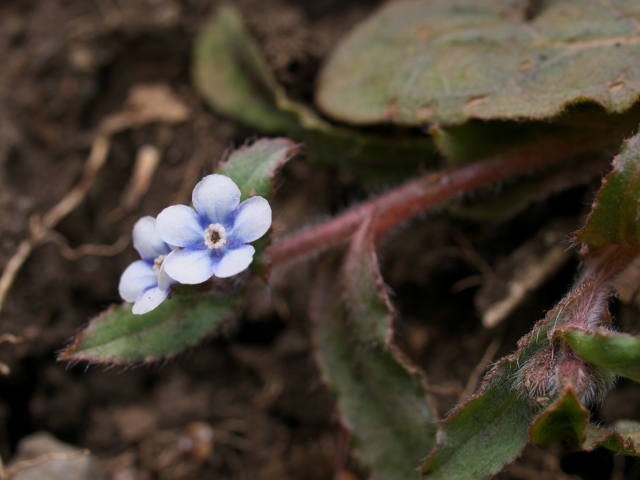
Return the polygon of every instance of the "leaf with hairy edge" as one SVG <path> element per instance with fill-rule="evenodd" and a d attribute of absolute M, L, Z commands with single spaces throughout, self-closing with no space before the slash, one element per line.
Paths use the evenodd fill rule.
<path fill-rule="evenodd" d="M 419 125 L 427 123 L 460 124 L 472 119 L 545 119 L 559 114 L 569 105 L 587 102 L 599 104 L 609 112 L 621 112 L 630 108 L 640 97 L 640 42 L 638 34 L 640 15 L 636 0 L 617 0 L 614 7 L 598 0 L 550 0 L 543 2 L 537 14 L 526 22 L 524 17 L 528 2 L 514 2 L 510 0 L 406 0 L 388 3 L 351 33 L 342 43 L 321 71 L 316 99 L 319 106 L 333 118 L 360 125 L 391 121 L 402 125 Z"/>
<path fill-rule="evenodd" d="M 640 247 L 640 224 L 639 220 L 640 204 L 640 134 L 631 138 L 624 144 L 620 154 L 614 158 L 612 171 L 604 177 L 601 187 L 596 197 L 590 214 L 584 227 L 577 232 L 575 241 L 586 243 L 596 248 L 611 244 L 626 245 Z"/>
<path fill-rule="evenodd" d="M 275 174 L 289 159 L 299 151 L 298 146 L 290 140 L 285 138 L 277 138 L 273 139 L 261 139 L 248 146 L 242 147 L 232 152 L 228 159 L 218 168 L 217 173 L 230 177 L 238 186 L 241 192 L 241 200 L 245 200 L 251 196 L 258 195 L 267 198 L 271 196 L 273 190 Z"/>
<path fill-rule="evenodd" d="M 513 388 L 512 370 L 516 366 L 508 361 L 497 366 L 486 380 L 480 393 L 454 411 L 444 422 L 437 435 L 437 446 L 427 459 L 423 468 L 427 480 L 468 480 L 488 478 L 499 471 L 519 455 L 528 442 L 528 429 L 538 410 L 531 400 L 523 397 L 521 393 Z"/>
<path fill-rule="evenodd" d="M 193 82 L 206 101 L 217 111 L 263 132 L 270 133 L 294 133 L 300 130 L 297 119 L 288 113 L 282 111 L 275 105 L 274 90 L 281 88 L 277 84 L 258 47 L 246 31 L 239 13 L 232 6 L 224 6 L 219 9 L 211 21 L 200 34 L 196 41 L 193 54 L 192 73 Z"/>
<path fill-rule="evenodd" d="M 556 335 L 566 341 L 572 349 L 578 353 L 587 361 L 605 368 L 621 376 L 640 382 L 640 337 L 602 329 L 593 332 L 577 329 L 566 329 L 558 331 Z"/>
<path fill-rule="evenodd" d="M 368 225 L 364 224 L 358 232 L 347 255 L 343 270 L 344 285 L 335 279 L 339 277 L 336 266 L 326 264 L 319 274 L 310 311 L 315 325 L 316 358 L 324 379 L 335 394 L 342 419 L 352 433 L 353 453 L 380 480 L 404 480 L 421 478 L 418 469 L 424 456 L 433 447 L 435 436 L 435 415 L 421 374 L 409 365 L 392 343 L 392 317 L 387 294 L 382 283 Z"/>
<path fill-rule="evenodd" d="M 548 446 L 559 441 L 565 441 L 572 449 L 579 449 L 586 441 L 584 430 L 589 421 L 589 412 L 579 401 L 571 385 L 565 390 L 563 394 L 550 405 L 532 424 L 529 430 L 531 441 L 544 446 Z"/>
<path fill-rule="evenodd" d="M 236 297 L 218 298 L 210 297 L 175 297 L 167 300 L 155 309 L 143 315 L 133 315 L 130 304 L 114 306 L 91 321 L 87 327 L 77 335 L 72 345 L 59 354 L 58 360 L 83 361 L 98 363 L 127 365 L 152 362 L 173 356 L 216 331 L 225 321 L 233 317 L 238 299 Z"/>
<path fill-rule="evenodd" d="M 558 399 L 557 399 L 533 422 L 529 431 L 532 442 L 543 446 L 549 446 L 556 442 L 562 441 L 567 443 L 574 450 L 590 451 L 598 447 L 603 447 L 618 453 L 637 456 L 640 454 L 640 448 L 635 444 L 638 434 L 638 426 L 635 422 L 617 423 L 614 428 L 604 428 L 589 423 L 590 413 L 579 401 L 573 389 L 570 385 Z"/>

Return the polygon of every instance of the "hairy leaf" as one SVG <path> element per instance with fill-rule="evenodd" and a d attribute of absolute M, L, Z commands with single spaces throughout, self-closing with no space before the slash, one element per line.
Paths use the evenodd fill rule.
<path fill-rule="evenodd" d="M 579 449 L 584 444 L 586 439 L 584 431 L 589 421 L 589 412 L 579 401 L 572 387 L 568 387 L 563 394 L 550 405 L 532 424 L 530 430 L 531 441 L 544 446 L 548 446 L 559 441 L 565 441 L 572 449 Z"/>
<path fill-rule="evenodd" d="M 640 248 L 640 224 L 639 220 L 640 204 L 640 134 L 631 138 L 624 144 L 620 154 L 613 161 L 613 170 L 604 178 L 585 226 L 577 232 L 575 241 L 586 243 L 596 248 L 611 244 L 635 246 Z"/>
<path fill-rule="evenodd" d="M 547 0 L 533 18 L 524 19 L 529 2 L 505 0 L 405 0 L 389 3 L 353 31 L 343 42 L 323 69 L 316 98 L 321 108 L 332 117 L 355 124 L 370 124 L 388 121 L 406 125 L 418 125 L 428 123 L 459 124 L 471 119 L 543 119 L 557 115 L 571 104 L 589 102 L 600 104 L 609 112 L 621 112 L 631 107 L 640 96 L 640 41 L 638 35 L 639 10 L 635 0 L 599 1 Z"/>
<path fill-rule="evenodd" d="M 298 151 L 298 147 L 290 140 L 285 138 L 276 138 L 274 139 L 261 139 L 248 146 L 242 147 L 232 152 L 227 161 L 218 168 L 217 172 L 231 178 L 239 186 L 241 193 L 241 200 L 244 200 L 255 194 L 267 198 L 271 196 L 273 190 L 275 173 Z"/>
<path fill-rule="evenodd" d="M 77 335 L 72 345 L 60 353 L 59 360 L 84 361 L 94 363 L 117 364 L 127 365 L 152 362 L 173 356 L 216 331 L 224 321 L 230 319 L 234 314 L 237 298 L 191 297 L 175 297 L 165 301 L 155 309 L 143 315 L 133 315 L 130 304 L 114 306 L 91 321 L 87 327 Z"/>
<path fill-rule="evenodd" d="M 445 421 L 438 432 L 436 449 L 429 455 L 422 471 L 428 480 L 468 480 L 489 478 L 518 456 L 528 441 L 528 428 L 537 411 L 531 400 L 513 388 L 511 370 L 514 366 L 506 361 L 494 370 L 492 375 L 486 380 L 480 393 L 469 401 L 456 409 Z"/>
<path fill-rule="evenodd" d="M 636 443 L 638 437 L 639 427 L 635 422 L 618 422 L 614 428 L 597 426 L 589 423 L 589 412 L 579 401 L 573 389 L 569 386 L 563 394 L 550 405 L 532 424 L 530 430 L 531 442 L 545 446 L 548 446 L 556 442 L 563 441 L 575 450 L 590 451 L 598 447 L 603 447 L 618 453 L 637 456 L 640 454 L 640 450 Z"/>
<path fill-rule="evenodd" d="M 567 329 L 556 333 L 559 337 L 564 339 L 572 349 L 576 351 L 587 361 L 605 368 L 621 376 L 640 382 L 640 337 L 602 329 L 593 332 L 577 329 Z"/>
<path fill-rule="evenodd" d="M 223 6 L 215 15 L 196 40 L 193 54 L 192 73 L 193 82 L 206 101 L 217 111 L 265 133 L 294 133 L 300 130 L 297 118 L 277 108 L 273 92 L 279 88 L 258 47 L 245 30 L 241 17 L 232 6 Z"/>
<path fill-rule="evenodd" d="M 435 415 L 421 375 L 411 367 L 392 343 L 391 323 L 392 319 L 387 295 L 383 287 L 371 238 L 366 224 L 358 234 L 347 256 L 344 268 L 344 288 L 336 279 L 336 268 L 327 265 L 319 276 L 311 309 L 315 322 L 316 352 L 317 360 L 325 380 L 336 395 L 339 412 L 348 429 L 352 432 L 353 453 L 380 480 L 397 480 L 420 479 L 418 468 L 425 455 L 433 446 L 435 437 Z"/>

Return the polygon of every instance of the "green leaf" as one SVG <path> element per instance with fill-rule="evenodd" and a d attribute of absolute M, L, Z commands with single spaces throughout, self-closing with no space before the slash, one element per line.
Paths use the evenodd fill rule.
<path fill-rule="evenodd" d="M 613 161 L 613 170 L 604 178 L 585 226 L 577 232 L 575 241 L 587 243 L 592 247 L 597 248 L 613 244 L 640 247 L 640 209 L 639 205 L 640 195 L 640 135 L 635 135 L 624 144 L 620 154 Z"/>
<path fill-rule="evenodd" d="M 129 365 L 141 363 L 147 363 L 170 357 L 195 344 L 204 337 L 213 333 L 227 320 L 233 317 L 238 297 L 219 298 L 209 297 L 176 297 L 168 299 L 155 309 L 143 315 L 132 314 L 130 304 L 114 306 L 91 321 L 87 327 L 77 335 L 72 345 L 61 352 L 58 358 L 62 360 L 81 361 L 96 363 Z"/>
<path fill-rule="evenodd" d="M 197 40 L 193 55 L 192 76 L 197 89 L 214 110 L 249 126 L 267 133 L 286 133 L 309 145 L 309 158 L 311 162 L 333 165 L 341 169 L 346 183 L 360 181 L 368 186 L 375 185 L 387 186 L 391 182 L 398 182 L 415 173 L 418 167 L 433 166 L 439 160 L 431 138 L 413 136 L 406 132 L 396 132 L 390 137 L 364 135 L 348 129 L 336 127 L 325 121 L 304 104 L 290 100 L 285 91 L 276 81 L 256 43 L 246 31 L 240 15 L 233 6 L 225 6 L 216 12 Z"/>
<path fill-rule="evenodd" d="M 566 143 L 579 144 L 586 142 L 594 143 L 594 139 L 599 140 L 593 145 L 594 151 L 601 150 L 609 155 L 611 151 L 615 151 L 637 128 L 640 123 L 640 106 L 636 105 L 623 113 L 615 114 L 606 112 L 602 107 L 592 104 L 581 104 L 571 106 L 554 120 L 519 122 L 499 120 L 488 121 L 472 120 L 461 125 L 432 125 L 430 131 L 439 150 L 453 165 L 476 160 L 481 157 L 509 154 L 514 155 L 523 150 L 530 149 L 538 151 L 548 147 L 545 142 L 560 140 Z"/>
<path fill-rule="evenodd" d="M 591 424 L 586 426 L 584 432 L 585 436 L 585 440 L 581 450 L 590 451 L 598 447 L 603 447 L 616 453 L 620 453 L 631 456 L 640 456 L 640 445 L 638 441 L 639 434 L 638 423 L 625 421 L 615 423 L 614 428 L 604 428 Z M 634 424 L 633 428 L 631 424 Z"/>
<path fill-rule="evenodd" d="M 343 420 L 352 433 L 353 453 L 380 480 L 404 480 L 421 478 L 418 469 L 426 453 L 432 448 L 435 438 L 435 416 L 431 402 L 425 390 L 423 376 L 412 367 L 392 343 L 392 319 L 387 295 L 382 283 L 368 225 L 364 225 L 356 236 L 347 256 L 343 270 L 344 285 L 335 279 L 340 278 L 334 265 L 326 265 L 319 274 L 310 310 L 315 322 L 316 355 L 323 377 L 337 398 L 338 409 Z"/>
<path fill-rule="evenodd" d="M 586 441 L 584 430 L 589 421 L 589 412 L 579 401 L 572 387 L 568 387 L 563 394 L 550 405 L 532 424 L 529 431 L 532 442 L 545 446 L 549 446 L 558 441 L 565 441 L 572 449 L 579 449 Z"/>
<path fill-rule="evenodd" d="M 299 131 L 300 127 L 295 117 L 277 108 L 274 96 L 278 86 L 258 47 L 246 31 L 241 18 L 237 11 L 232 6 L 224 6 L 219 9 L 197 38 L 193 52 L 192 79 L 197 89 L 214 110 L 266 133 L 286 133 L 291 134 Z"/>
<path fill-rule="evenodd" d="M 552 403 L 532 424 L 530 430 L 531 441 L 542 446 L 549 446 L 556 442 L 562 441 L 567 443 L 569 447 L 575 450 L 590 451 L 598 447 L 603 447 L 618 453 L 636 456 L 640 455 L 640 449 L 636 444 L 640 431 L 640 425 L 634 422 L 618 422 L 614 428 L 597 426 L 589 423 L 590 412 L 581 405 L 573 389 L 569 386 L 561 396 Z"/>
<path fill-rule="evenodd" d="M 528 21 L 524 19 L 528 2 L 513 2 L 509 0 L 406 0 L 389 3 L 355 29 L 340 45 L 321 72 L 316 100 L 318 105 L 331 117 L 357 125 L 391 122 L 406 125 L 419 125 L 427 123 L 460 124 L 472 119 L 546 119 L 561 113 L 568 105 L 593 101 L 610 112 L 621 112 L 630 108 L 640 97 L 640 43 L 637 26 L 640 16 L 636 0 L 618 0 L 614 6 L 598 0 L 550 0 L 543 2 L 537 15 Z"/>
<path fill-rule="evenodd" d="M 500 366 L 496 367 L 484 383 L 481 392 L 466 403 L 456 409 L 444 422 L 437 435 L 437 446 L 427 459 L 423 468 L 423 472 L 428 480 L 468 480 L 489 478 L 518 456 L 528 441 L 528 429 L 538 410 L 531 400 L 513 388 L 512 372 L 513 364 L 509 362 L 503 362 Z"/>
<path fill-rule="evenodd" d="M 251 196 L 258 195 L 267 198 L 271 196 L 273 190 L 275 174 L 291 157 L 299 151 L 295 143 L 285 138 L 277 138 L 273 139 L 261 139 L 256 141 L 249 146 L 244 146 L 232 152 L 227 161 L 218 168 L 217 173 L 230 177 L 238 186 L 241 192 L 241 200 L 245 200 Z"/>
<path fill-rule="evenodd" d="M 566 329 L 556 332 L 557 336 L 564 339 L 569 345 L 574 350 L 589 362 L 607 369 L 621 376 L 640 382 L 640 337 L 602 329 L 593 332 L 577 329 Z"/>

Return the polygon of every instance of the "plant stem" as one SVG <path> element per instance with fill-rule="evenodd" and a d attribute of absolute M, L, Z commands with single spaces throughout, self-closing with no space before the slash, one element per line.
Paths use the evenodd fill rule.
<path fill-rule="evenodd" d="M 298 258 L 319 253 L 338 246 L 350 238 L 364 219 L 373 213 L 376 217 L 373 229 L 377 241 L 396 226 L 420 213 L 437 206 L 460 195 L 497 181 L 505 180 L 530 171 L 584 155 L 602 153 L 604 149 L 612 148 L 612 136 L 593 136 L 570 140 L 557 138 L 480 159 L 473 163 L 432 173 L 399 187 L 349 210 L 334 219 L 274 243 L 266 249 L 272 267 Z"/>
<path fill-rule="evenodd" d="M 590 331 L 594 331 L 601 326 L 610 324 L 610 318 L 608 312 L 608 300 L 611 293 L 613 282 L 632 262 L 638 255 L 640 251 L 637 247 L 614 245 L 608 245 L 591 254 L 584 247 L 582 252 L 584 264 L 584 268 L 578 280 L 572 289 L 563 300 L 561 310 L 567 305 L 571 305 L 567 317 L 563 322 L 563 327 L 575 327 Z"/>

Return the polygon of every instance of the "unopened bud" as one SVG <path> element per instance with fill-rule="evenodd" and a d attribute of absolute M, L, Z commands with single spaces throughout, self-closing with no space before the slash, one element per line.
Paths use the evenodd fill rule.
<path fill-rule="evenodd" d="M 556 389 L 563 391 L 567 386 L 571 385 L 579 399 L 583 403 L 593 395 L 589 392 L 594 388 L 591 381 L 591 374 L 588 367 L 578 358 L 571 354 L 566 354 L 557 364 L 555 373 L 556 379 Z"/>
<path fill-rule="evenodd" d="M 586 362 L 566 347 L 556 345 L 542 350 L 533 355 L 518 372 L 516 387 L 538 404 L 544 404 L 561 394 L 568 386 L 572 386 L 582 404 L 600 403 L 615 383 L 615 375 L 607 370 Z"/>

